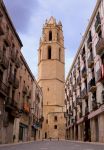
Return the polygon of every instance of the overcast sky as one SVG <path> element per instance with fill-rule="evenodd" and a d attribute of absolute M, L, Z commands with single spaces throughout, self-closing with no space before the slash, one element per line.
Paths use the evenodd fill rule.
<path fill-rule="evenodd" d="M 66 76 L 68 72 L 73 61 L 73 59 L 78 48 L 83 34 L 85 31 L 87 24 L 88 26 L 88 21 L 92 13 L 96 3 L 96 0 L 4 0 L 5 3 L 10 16 L 11 17 L 17 31 L 22 41 L 23 45 L 22 51 L 25 58 L 32 71 L 36 78 L 37 78 L 38 70 L 37 66 L 38 62 L 37 58 L 38 55 L 37 50 L 39 46 L 39 40 L 42 32 L 42 28 L 46 18 L 50 19 L 50 15 L 55 17 L 57 21 L 61 20 L 63 25 L 64 39 L 66 40 L 64 41 L 65 51 L 66 74 Z"/>

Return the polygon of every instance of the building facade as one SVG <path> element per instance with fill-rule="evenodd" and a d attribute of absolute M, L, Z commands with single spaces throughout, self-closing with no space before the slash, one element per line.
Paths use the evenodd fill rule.
<path fill-rule="evenodd" d="M 65 89 L 65 101 L 66 111 L 65 116 L 67 121 L 66 126 L 66 138 L 71 140 L 75 140 L 99 142 L 104 142 L 104 0 L 98 0 L 96 6 L 92 15 L 85 33 L 83 37 L 75 58 L 66 80 Z"/>
<path fill-rule="evenodd" d="M 0 5 L 0 143 L 9 143 L 23 141 L 28 141 L 32 139 L 36 139 L 38 132 L 35 131 L 41 130 L 42 126 L 42 91 L 34 77 L 21 52 L 22 43 L 14 27 L 3 2 L 1 0 Z M 35 93 L 37 93 L 37 89 L 38 89 L 38 97 L 35 97 Z M 37 101 L 38 101 L 37 105 L 38 109 L 37 109 L 35 103 Z M 34 113 L 36 108 L 37 110 L 37 114 Z M 38 127 L 36 128 L 35 124 L 37 124 L 38 121 Z M 34 84 L 37 87 L 37 88 L 34 88 Z M 35 114 L 36 116 L 36 119 L 34 119 Z M 37 137 L 40 138 L 40 136 Z"/>
<path fill-rule="evenodd" d="M 33 93 L 34 91 L 33 96 L 34 96 L 32 104 L 32 112 L 33 116 L 32 114 L 33 118 L 33 120 L 32 123 L 33 121 L 32 130 L 36 133 L 34 134 L 33 132 L 33 137 L 35 134 L 35 140 L 42 140 L 42 126 L 44 118 L 43 115 L 43 94 L 42 90 L 38 84 L 37 85 L 37 80 L 36 83 L 34 81 L 33 90 L 34 88 Z"/>
<path fill-rule="evenodd" d="M 57 23 L 56 24 L 56 20 L 52 17 L 48 20 L 47 19 L 43 27 L 42 38 L 40 39 L 40 43 L 38 53 L 39 53 L 38 74 L 38 82 L 43 91 L 43 113 L 44 119 L 43 126 L 42 131 L 43 129 L 43 138 L 47 139 L 48 138 L 64 138 L 65 136 L 65 120 L 63 111 L 64 103 L 64 57 L 64 39 L 63 35 L 62 26 L 61 22 Z"/>

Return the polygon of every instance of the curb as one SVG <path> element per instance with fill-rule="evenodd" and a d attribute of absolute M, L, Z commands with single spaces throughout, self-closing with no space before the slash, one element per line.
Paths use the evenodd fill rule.
<path fill-rule="evenodd" d="M 20 145 L 25 144 L 34 143 L 36 141 L 30 141 L 26 142 L 21 142 L 13 143 L 5 144 L 1 144 L 0 147 L 4 147 L 11 146 Z"/>
<path fill-rule="evenodd" d="M 96 142 L 89 142 L 77 141 L 65 140 L 70 142 L 73 143 L 78 143 L 85 144 L 89 144 L 96 145 L 94 144 L 99 145 L 104 145 L 104 143 Z"/>

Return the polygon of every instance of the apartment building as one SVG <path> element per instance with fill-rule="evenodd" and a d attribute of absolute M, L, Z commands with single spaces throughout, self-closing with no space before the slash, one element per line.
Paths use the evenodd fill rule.
<path fill-rule="evenodd" d="M 80 45 L 72 65 L 66 80 L 65 87 L 65 103 L 66 111 L 65 115 L 67 123 L 66 124 L 66 139 L 75 140 L 87 141 L 100 142 L 104 142 L 104 0 L 98 0 L 96 6 L 92 15 L 85 33 L 83 37 Z"/>
<path fill-rule="evenodd" d="M 38 133 L 38 129 L 40 133 L 43 119 L 42 114 L 42 91 L 34 77 L 24 57 L 21 52 L 22 43 L 14 27 L 3 2 L 1 0 L 0 5 L 0 143 L 9 143 L 23 141 L 28 141 L 32 139 L 36 139 Z M 38 88 L 34 88 L 34 84 L 36 87 Z M 36 98 L 36 92 L 38 96 Z M 34 120 L 34 116 L 36 117 Z M 37 137 L 40 138 L 40 136 Z"/>

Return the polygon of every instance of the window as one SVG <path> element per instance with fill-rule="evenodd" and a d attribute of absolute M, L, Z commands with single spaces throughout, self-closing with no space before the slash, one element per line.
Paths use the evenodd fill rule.
<path fill-rule="evenodd" d="M 13 89 L 12 91 L 12 99 L 14 102 L 15 95 L 15 91 Z"/>
<path fill-rule="evenodd" d="M 48 59 L 51 59 L 51 46 L 49 46 L 48 49 Z"/>
<path fill-rule="evenodd" d="M 57 121 L 57 116 L 55 116 L 54 119 L 54 121 Z"/>
<path fill-rule="evenodd" d="M 102 62 L 103 65 L 104 63 L 104 53 L 101 58 Z"/>
<path fill-rule="evenodd" d="M 61 49 L 59 47 L 59 61 L 61 61 Z"/>
<path fill-rule="evenodd" d="M 54 129 L 57 129 L 57 125 L 54 125 Z"/>
<path fill-rule="evenodd" d="M 52 41 L 52 31 L 49 31 L 49 41 Z"/>
<path fill-rule="evenodd" d="M 46 119 L 46 124 L 48 124 L 48 119 Z"/>
<path fill-rule="evenodd" d="M 14 71 L 14 79 L 16 79 L 17 70 L 15 68 Z"/>

